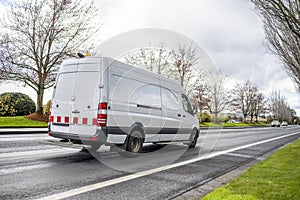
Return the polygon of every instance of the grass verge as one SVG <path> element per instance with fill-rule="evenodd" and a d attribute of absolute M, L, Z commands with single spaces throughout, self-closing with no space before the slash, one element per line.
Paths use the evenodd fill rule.
<path fill-rule="evenodd" d="M 300 140 L 299 140 L 278 151 L 270 157 L 257 165 L 252 167 L 239 177 L 231 182 L 209 194 L 204 197 L 203 200 L 256 200 L 260 199 L 269 200 L 279 199 L 283 200 L 300 199 Z"/>
<path fill-rule="evenodd" d="M 270 126 L 270 124 L 264 123 L 222 123 L 218 124 L 211 122 L 202 122 L 201 124 L 200 122 L 200 127 L 247 127 L 251 126 L 255 127 L 260 126 L 258 127 L 265 126 Z"/>
<path fill-rule="evenodd" d="M 0 127 L 4 128 L 7 127 L 47 127 L 47 123 L 45 122 L 41 122 L 27 119 L 26 116 L 16 116 L 14 117 L 0 117 Z"/>

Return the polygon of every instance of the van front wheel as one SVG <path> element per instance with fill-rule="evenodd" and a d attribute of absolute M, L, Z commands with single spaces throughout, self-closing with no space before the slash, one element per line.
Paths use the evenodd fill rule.
<path fill-rule="evenodd" d="M 134 153 L 140 153 L 142 149 L 143 145 L 143 137 L 139 130 L 134 130 L 130 136 L 129 135 L 127 146 L 127 151 Z"/>

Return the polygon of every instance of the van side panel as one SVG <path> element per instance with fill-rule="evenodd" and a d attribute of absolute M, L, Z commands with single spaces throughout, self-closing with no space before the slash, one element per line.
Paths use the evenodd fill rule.
<path fill-rule="evenodd" d="M 135 124 L 141 124 L 146 132 L 145 137 L 145 142 L 154 141 L 159 141 L 159 134 L 156 134 L 160 131 L 161 125 L 161 112 L 162 110 L 161 105 L 159 79 L 142 73 L 138 73 L 133 70 L 129 70 L 121 66 L 116 62 L 109 67 L 109 83 L 110 87 L 109 92 L 109 100 L 110 110 L 108 110 L 108 118 L 109 128 L 114 129 L 121 129 L 119 130 L 112 130 L 111 133 L 116 134 L 128 133 L 130 127 Z"/>

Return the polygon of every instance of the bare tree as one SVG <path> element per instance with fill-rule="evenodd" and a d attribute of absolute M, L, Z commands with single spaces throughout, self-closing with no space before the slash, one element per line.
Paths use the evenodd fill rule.
<path fill-rule="evenodd" d="M 164 45 L 162 45 L 158 48 L 152 47 L 144 48 L 140 48 L 139 50 L 131 52 L 124 57 L 125 62 L 132 65 L 143 68 L 149 71 L 156 73 L 161 74 L 168 77 L 170 76 L 170 71 L 171 67 L 174 62 L 174 52 L 169 50 L 165 49 Z"/>
<path fill-rule="evenodd" d="M 194 87 L 194 86 L 197 82 L 201 71 L 197 71 L 196 65 L 197 65 L 199 57 L 197 47 L 196 47 L 192 44 L 188 45 L 182 44 L 184 45 L 179 45 L 178 50 L 179 51 L 174 51 L 175 53 L 175 61 L 172 69 L 172 73 L 175 77 L 173 78 L 179 80 L 179 82 L 183 87 L 189 96 L 192 91 Z"/>
<path fill-rule="evenodd" d="M 288 104 L 285 97 L 281 94 L 281 91 L 274 91 L 271 93 L 270 100 L 270 104 L 272 113 L 274 118 L 276 118 L 280 121 L 286 120 L 287 121 L 291 122 L 292 114 L 292 110 Z"/>
<path fill-rule="evenodd" d="M 300 92 L 300 0 L 251 0 L 254 4 L 258 12 L 262 17 L 264 24 L 265 34 L 268 41 L 268 47 L 271 52 L 279 56 L 283 63 L 286 70 L 296 83 Z"/>
<path fill-rule="evenodd" d="M 168 50 L 163 47 L 165 46 L 160 46 L 160 48 L 142 48 L 138 51 L 134 51 L 125 56 L 124 59 L 126 63 L 134 65 L 165 76 L 169 78 L 173 79 L 177 81 L 182 85 L 186 92 L 190 97 L 195 86 L 200 80 L 201 74 L 204 71 L 196 67 L 199 58 L 197 48 L 192 44 L 188 45 L 184 44 L 179 44 L 177 51 L 176 49 Z"/>
<path fill-rule="evenodd" d="M 225 78 L 226 77 L 221 74 L 210 74 L 210 77 L 207 83 L 208 89 L 208 97 L 207 108 L 210 113 L 213 114 L 214 118 L 214 122 L 216 123 L 220 122 L 218 120 L 218 116 L 221 112 L 225 110 L 225 109 L 228 104 L 228 97 L 224 87 Z"/>
<path fill-rule="evenodd" d="M 246 120 L 247 116 L 251 114 L 252 115 L 251 120 L 252 120 L 254 115 L 255 109 L 254 103 L 255 101 L 255 97 L 258 90 L 257 91 L 257 87 L 248 80 L 241 84 L 239 83 L 236 84 L 235 88 L 231 91 L 232 95 L 231 105 L 236 109 L 240 110 L 242 113 L 244 122 L 246 122 Z"/>
<path fill-rule="evenodd" d="M 257 90 L 254 94 L 253 98 L 251 102 L 250 116 L 250 120 L 251 124 L 253 121 L 254 116 L 256 120 L 254 121 L 258 122 L 258 117 L 260 113 L 264 110 L 265 106 L 264 95 L 260 92 Z"/>
<path fill-rule="evenodd" d="M 44 90 L 53 86 L 55 78 L 54 74 L 57 70 L 58 66 L 64 58 L 75 55 L 74 53 L 94 34 L 100 29 L 94 19 L 97 15 L 97 10 L 92 3 L 88 4 L 84 2 L 72 0 L 51 0 L 47 1 L 39 0 L 34 1 L 26 0 L 12 2 L 10 10 L 2 21 L 6 32 L 0 34 L 0 79 L 4 80 L 21 81 L 36 91 L 37 95 L 37 113 L 42 114 L 42 111 Z"/>
<path fill-rule="evenodd" d="M 193 100 L 196 104 L 199 110 L 199 113 L 200 117 L 199 121 L 201 124 L 202 119 L 201 119 L 203 112 L 207 107 L 209 100 L 210 102 L 208 95 L 208 86 L 204 80 L 199 78 L 199 81 L 195 84 L 193 92 L 193 96 L 192 98 Z"/>

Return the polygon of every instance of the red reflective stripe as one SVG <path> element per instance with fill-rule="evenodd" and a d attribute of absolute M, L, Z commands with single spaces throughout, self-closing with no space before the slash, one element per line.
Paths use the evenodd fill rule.
<path fill-rule="evenodd" d="M 54 116 L 49 116 L 49 122 L 54 122 Z"/>
<path fill-rule="evenodd" d="M 78 124 L 78 117 L 74 117 L 73 120 L 73 124 Z"/>
<path fill-rule="evenodd" d="M 67 115 L 64 119 L 65 124 L 66 123 L 69 123 L 69 117 Z"/>
<path fill-rule="evenodd" d="M 92 120 L 92 125 L 97 125 L 97 120 L 98 119 L 94 118 Z"/>
<path fill-rule="evenodd" d="M 87 124 L 88 122 L 88 118 L 82 118 L 82 124 Z"/>
<path fill-rule="evenodd" d="M 57 123 L 60 123 L 61 121 L 61 116 L 57 116 Z"/>

